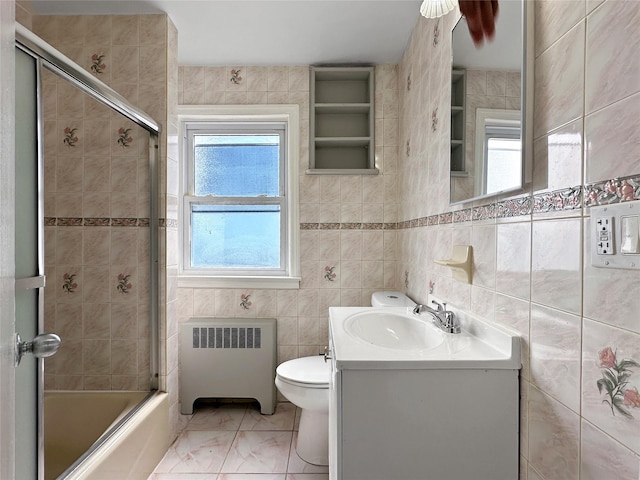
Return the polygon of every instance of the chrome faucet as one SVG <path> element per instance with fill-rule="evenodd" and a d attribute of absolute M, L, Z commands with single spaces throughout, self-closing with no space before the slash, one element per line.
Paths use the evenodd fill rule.
<path fill-rule="evenodd" d="M 454 312 L 446 310 L 446 303 L 441 304 L 433 300 L 432 303 L 436 305 L 436 309 L 433 308 L 427 305 L 418 304 L 413 309 L 414 314 L 419 315 L 425 311 L 431 315 L 434 323 L 437 327 L 446 332 L 457 334 L 461 332 L 461 327 L 455 316 Z"/>

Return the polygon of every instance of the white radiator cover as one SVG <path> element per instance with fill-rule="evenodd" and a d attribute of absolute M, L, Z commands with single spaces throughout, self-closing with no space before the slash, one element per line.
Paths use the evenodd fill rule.
<path fill-rule="evenodd" d="M 276 319 L 268 318 L 245 319 L 235 318 L 192 318 L 181 325 L 180 337 L 181 351 L 180 376 L 181 414 L 193 414 L 193 402 L 199 398 L 255 398 L 260 404 L 262 414 L 273 414 L 276 400 L 275 376 L 276 360 Z"/>

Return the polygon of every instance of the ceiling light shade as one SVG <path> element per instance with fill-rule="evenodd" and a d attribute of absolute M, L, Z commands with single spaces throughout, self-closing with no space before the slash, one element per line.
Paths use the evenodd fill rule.
<path fill-rule="evenodd" d="M 420 11 L 423 16 L 427 18 L 437 18 L 445 15 L 455 8 L 457 4 L 457 0 L 424 0 L 421 6 Z"/>

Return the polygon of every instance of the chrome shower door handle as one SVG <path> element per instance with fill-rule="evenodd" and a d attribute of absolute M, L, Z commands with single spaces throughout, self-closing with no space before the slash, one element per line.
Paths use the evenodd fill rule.
<path fill-rule="evenodd" d="M 26 353 L 31 353 L 37 358 L 44 358 L 54 355 L 58 350 L 61 344 L 61 339 L 57 334 L 51 333 L 46 333 L 38 335 L 30 342 L 23 341 L 17 332 L 15 335 L 15 357 L 14 366 L 19 366 L 22 356 Z"/>

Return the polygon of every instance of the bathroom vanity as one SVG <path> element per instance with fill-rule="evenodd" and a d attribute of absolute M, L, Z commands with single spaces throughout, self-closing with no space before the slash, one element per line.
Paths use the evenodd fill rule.
<path fill-rule="evenodd" d="M 409 308 L 375 308 L 335 307 L 330 309 L 330 354 L 332 366 L 330 386 L 329 430 L 330 480 L 462 480 L 512 480 L 518 478 L 520 340 L 517 335 L 508 333 L 480 320 L 459 315 L 463 330 L 461 334 L 448 334 L 435 327 L 427 315 L 414 315 Z M 366 320 L 371 320 L 371 329 L 365 329 Z M 427 339 L 423 344 L 415 342 L 418 337 Z"/>

